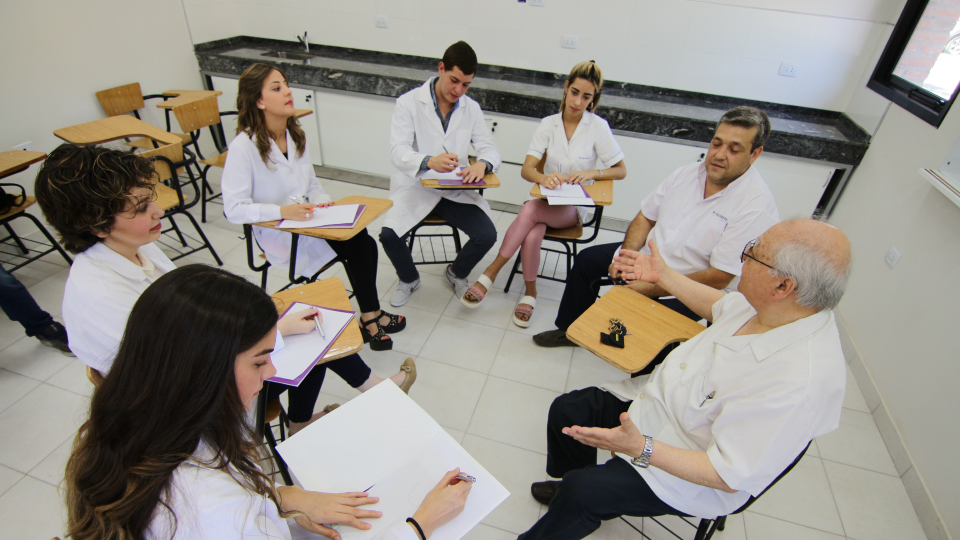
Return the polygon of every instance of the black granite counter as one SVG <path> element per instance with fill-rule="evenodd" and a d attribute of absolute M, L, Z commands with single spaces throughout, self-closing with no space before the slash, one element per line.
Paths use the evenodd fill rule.
<path fill-rule="evenodd" d="M 860 163 L 869 144 L 870 136 L 843 113 L 795 106 L 748 100 L 605 80 L 601 104 L 596 113 L 608 121 L 612 129 L 679 140 L 709 142 L 716 123 L 725 110 L 737 105 L 751 105 L 762 108 L 770 117 L 773 130 L 764 151 L 783 155 L 854 166 Z M 206 73 L 237 77 L 255 61 L 280 62 L 294 85 L 341 90 L 397 98 L 436 73 L 438 59 L 311 44 L 309 60 L 268 57 L 263 52 L 305 53 L 303 46 L 292 42 L 242 36 L 195 45 L 195 50 L 201 70 Z M 481 64 L 468 94 L 486 111 L 538 118 L 556 113 L 566 75 L 523 69 Z"/>

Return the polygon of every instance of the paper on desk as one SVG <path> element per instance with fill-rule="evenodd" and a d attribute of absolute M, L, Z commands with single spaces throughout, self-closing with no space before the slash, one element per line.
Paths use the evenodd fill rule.
<path fill-rule="evenodd" d="M 542 185 L 540 186 L 541 194 L 546 197 L 583 198 L 589 198 L 589 196 L 582 185 L 572 184 L 561 184 L 554 189 L 546 188 Z"/>
<path fill-rule="evenodd" d="M 408 516 L 418 507 L 424 495 L 440 481 L 444 473 L 456 467 L 478 479 L 472 488 L 464 512 L 449 524 L 437 530 L 431 540 L 455 540 L 464 535 L 507 497 L 510 493 L 459 445 L 422 409 L 390 380 L 386 380 L 299 432 L 279 445 L 277 449 L 301 485 L 308 490 L 335 493 L 367 490 L 380 498 L 379 504 L 368 507 L 385 512 L 383 518 L 367 521 L 374 527 L 368 532 L 345 527 L 339 528 L 345 539 L 372 539 Z M 386 512 L 398 517 L 391 521 Z"/>
<path fill-rule="evenodd" d="M 316 208 L 311 219 L 303 221 L 283 220 L 276 226 L 281 229 L 328 227 L 333 226 L 352 226 L 359 217 L 358 212 L 360 204 L 347 204 L 345 205 L 334 205 L 323 208 Z"/>
<path fill-rule="evenodd" d="M 423 179 L 452 180 L 461 180 L 461 177 L 456 174 L 462 171 L 463 167 L 457 167 L 452 171 L 444 173 L 436 171 L 432 169 L 428 169 L 421 177 Z"/>
<path fill-rule="evenodd" d="M 272 354 L 271 359 L 277 371 L 276 375 L 268 380 L 272 382 L 293 386 L 298 386 L 316 363 L 318 359 L 325 354 L 343 331 L 353 320 L 355 312 L 330 309 L 298 302 L 290 306 L 283 314 L 299 311 L 313 307 L 318 307 L 322 318 L 321 326 L 327 338 L 321 337 L 320 333 L 316 330 L 303 334 L 284 336 L 284 348 Z"/>

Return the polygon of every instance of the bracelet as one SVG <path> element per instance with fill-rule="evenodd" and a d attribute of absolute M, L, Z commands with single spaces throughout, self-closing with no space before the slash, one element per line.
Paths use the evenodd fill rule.
<path fill-rule="evenodd" d="M 598 169 L 597 168 L 599 175 L 597 180 L 601 180 L 602 178 L 602 170 Z"/>
<path fill-rule="evenodd" d="M 426 540 L 426 537 L 422 529 L 418 523 L 412 517 L 408 517 L 406 520 L 407 523 L 412 523 L 416 529 L 419 535 L 422 540 Z"/>

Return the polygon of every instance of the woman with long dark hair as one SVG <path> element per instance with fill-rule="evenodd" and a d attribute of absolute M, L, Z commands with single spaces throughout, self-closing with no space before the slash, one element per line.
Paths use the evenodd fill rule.
<path fill-rule="evenodd" d="M 324 207 L 334 203 L 315 176 L 304 132 L 300 127 L 286 75 L 278 67 L 257 63 L 246 69 L 239 79 L 237 102 L 237 135 L 231 143 L 221 182 L 226 217 L 233 223 L 250 223 L 280 219 L 298 221 L 309 220 L 317 207 Z M 379 252 L 375 241 L 364 229 L 348 240 L 328 241 L 314 237 L 300 236 L 295 271 L 308 277 L 338 255 L 346 261 L 346 270 L 360 309 L 361 329 L 365 340 L 375 352 L 393 348 L 388 334 L 401 331 L 406 325 L 406 318 L 381 311 L 376 283 Z M 254 227 L 255 238 L 272 265 L 288 265 L 292 234 L 284 231 Z"/>
<path fill-rule="evenodd" d="M 170 271 L 145 290 L 132 309 L 113 368 L 93 395 L 89 419 L 79 430 L 66 471 L 69 538 L 80 540 L 243 538 L 291 538 L 287 516 L 306 529 L 336 539 L 339 535 L 321 524 L 343 524 L 366 530 L 370 527 L 359 519 L 379 517 L 380 513 L 359 508 L 379 500 L 364 493 L 322 494 L 291 486 L 276 487 L 258 465 L 266 454 L 244 417 L 255 402 L 263 381 L 276 373 L 270 360 L 276 333 L 276 308 L 271 298 L 253 284 L 226 271 L 202 265 L 191 265 Z M 461 512 L 470 486 L 455 483 L 456 470 L 446 474 L 412 517 L 426 535 Z M 388 538 L 418 539 L 414 526 L 401 522 L 389 529 Z"/>

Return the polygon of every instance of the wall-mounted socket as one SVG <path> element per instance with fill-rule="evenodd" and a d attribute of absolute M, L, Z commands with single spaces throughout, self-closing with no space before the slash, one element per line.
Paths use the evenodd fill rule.
<path fill-rule="evenodd" d="M 389 18 L 385 16 L 375 16 L 375 27 L 380 28 L 389 28 Z"/>
<path fill-rule="evenodd" d="M 533 6 L 540 7 L 544 7 L 545 3 L 545 0 L 527 0 L 526 4 Z"/>
<path fill-rule="evenodd" d="M 895 268 L 902 255 L 895 246 L 891 246 L 885 256 L 885 261 L 891 269 Z"/>
<path fill-rule="evenodd" d="M 561 47 L 569 49 L 578 49 L 579 40 L 577 36 L 562 35 Z"/>
<path fill-rule="evenodd" d="M 782 62 L 777 75 L 788 77 L 797 77 L 799 67 L 796 63 Z"/>
<path fill-rule="evenodd" d="M 22 143 L 13 147 L 13 150 L 19 150 L 34 151 L 34 148 L 32 144 L 32 141 L 28 141 L 23 143 Z"/>

